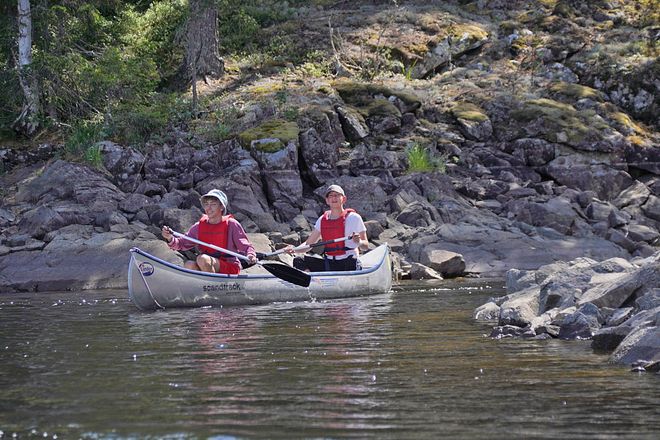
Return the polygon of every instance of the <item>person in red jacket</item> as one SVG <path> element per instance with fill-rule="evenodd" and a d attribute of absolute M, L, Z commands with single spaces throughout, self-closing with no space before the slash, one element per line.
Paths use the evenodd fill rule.
<path fill-rule="evenodd" d="M 205 213 L 198 222 L 192 225 L 186 234 L 190 237 L 248 257 L 250 263 L 254 264 L 257 260 L 255 249 L 249 240 L 241 224 L 230 215 L 226 215 L 228 206 L 228 199 L 224 192 L 217 189 L 213 189 L 199 199 L 201 203 Z M 184 266 L 189 269 L 214 273 L 233 274 L 240 274 L 241 264 L 238 258 L 220 252 L 214 249 L 194 243 L 184 238 L 174 237 L 171 230 L 168 226 L 163 226 L 161 233 L 171 249 L 184 251 L 196 247 L 200 253 L 194 261 L 186 261 Z"/>
<path fill-rule="evenodd" d="M 294 258 L 293 264 L 297 269 L 314 272 L 331 271 L 348 271 L 360 269 L 358 259 L 360 250 L 368 250 L 369 246 L 365 226 L 362 218 L 355 210 L 343 208 L 347 198 L 343 189 L 338 185 L 330 185 L 326 190 L 325 199 L 330 209 L 322 214 L 317 221 L 312 232 L 303 244 L 312 245 L 321 239 L 324 241 L 351 236 L 352 239 L 331 244 L 325 245 L 323 258 L 308 255 Z M 289 246 L 288 251 L 294 253 L 293 246 Z"/>

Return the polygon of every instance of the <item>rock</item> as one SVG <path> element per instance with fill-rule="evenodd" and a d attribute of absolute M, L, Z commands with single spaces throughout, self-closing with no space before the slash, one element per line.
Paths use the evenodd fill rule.
<path fill-rule="evenodd" d="M 410 269 L 409 273 L 410 279 L 415 280 L 433 279 L 437 279 L 442 280 L 443 278 L 441 274 L 437 272 L 433 269 L 422 264 L 413 262 Z"/>
<path fill-rule="evenodd" d="M 465 271 L 465 262 L 462 255 L 431 246 L 421 251 L 420 262 L 425 265 L 439 272 L 444 278 L 450 278 L 463 275 Z"/>
<path fill-rule="evenodd" d="M 134 191 L 141 182 L 141 170 L 145 163 L 146 158 L 141 152 L 129 147 L 127 148 L 109 141 L 105 141 L 97 144 L 100 148 L 103 166 L 112 175 L 114 179 L 113 183 L 123 191 L 128 192 Z"/>
<path fill-rule="evenodd" d="M 617 348 L 620 344 L 632 330 L 632 328 L 627 326 L 618 326 L 612 327 L 602 328 L 595 333 L 592 338 L 591 348 L 597 351 L 602 351 L 611 352 Z"/>
<path fill-rule="evenodd" d="M 500 307 L 499 325 L 511 325 L 519 327 L 526 327 L 530 325 L 537 314 L 539 307 L 539 291 L 538 287 L 532 287 L 510 296 Z"/>
<path fill-rule="evenodd" d="M 642 210 L 646 216 L 656 221 L 660 221 L 660 198 L 653 195 L 650 195 L 647 200 L 642 206 Z"/>
<path fill-rule="evenodd" d="M 625 364 L 631 364 L 638 361 L 643 360 L 647 362 L 655 362 L 660 361 L 660 326 L 656 325 L 652 327 L 645 327 L 637 328 L 630 332 L 623 340 L 611 356 L 610 361 L 614 363 Z"/>
<path fill-rule="evenodd" d="M 634 309 L 631 307 L 627 307 L 623 308 L 615 309 L 614 313 L 607 319 L 607 326 L 613 327 L 618 326 L 623 323 L 631 317 L 634 313 Z"/>
<path fill-rule="evenodd" d="M 569 156 L 561 156 L 555 159 L 547 165 L 546 170 L 549 175 L 558 182 L 571 188 L 583 191 L 594 191 L 600 200 L 606 201 L 614 199 L 625 189 L 631 186 L 633 182 L 629 174 L 624 171 L 616 169 L 607 165 L 599 164 L 594 165 L 589 163 L 581 156 L 575 155 Z M 578 168 L 581 172 L 575 172 Z"/>
<path fill-rule="evenodd" d="M 456 58 L 461 54 L 478 48 L 484 45 L 488 40 L 488 33 L 477 26 L 468 24 L 457 24 L 455 25 L 442 27 L 447 30 L 432 40 L 425 44 L 429 47 L 428 51 L 417 58 L 411 73 L 412 78 L 423 78 L 450 62 L 452 58 Z M 398 46 L 401 46 L 400 41 Z"/>
<path fill-rule="evenodd" d="M 640 310 L 652 310 L 660 307 L 660 288 L 655 287 L 646 292 L 643 296 L 638 297 L 635 301 L 635 306 Z"/>
<path fill-rule="evenodd" d="M 434 224 L 439 215 L 434 207 L 428 203 L 418 201 L 414 201 L 406 206 L 397 216 L 396 219 L 399 222 L 410 226 L 419 227 L 429 226 Z"/>
<path fill-rule="evenodd" d="M 556 197 L 543 203 L 532 202 L 525 200 L 515 200 L 508 203 L 505 207 L 512 217 L 519 221 L 536 226 L 546 226 L 554 229 L 561 233 L 565 234 L 569 233 L 575 221 L 576 213 L 569 200 L 561 197 Z"/>
<path fill-rule="evenodd" d="M 625 249 L 632 254 L 638 248 L 638 244 L 627 237 L 627 235 L 620 231 L 615 229 L 609 229 L 606 235 L 606 238 L 617 245 Z"/>
<path fill-rule="evenodd" d="M 491 137 L 493 130 L 491 121 L 483 110 L 474 104 L 468 103 L 457 103 L 451 110 L 459 125 L 459 128 L 466 138 L 478 141 L 483 141 Z"/>
<path fill-rule="evenodd" d="M 380 222 L 373 220 L 368 220 L 364 222 L 367 232 L 367 236 L 370 240 L 373 239 L 377 239 L 383 233 L 385 229 L 383 227 Z"/>
<path fill-rule="evenodd" d="M 539 312 L 543 313 L 555 308 L 563 309 L 575 305 L 576 299 L 581 295 L 581 290 L 573 283 L 556 280 L 551 281 L 543 284 L 540 291 L 539 304 Z"/>
<path fill-rule="evenodd" d="M 624 276 L 620 279 L 613 282 L 598 285 L 585 292 L 578 302 L 578 304 L 592 303 L 599 307 L 608 307 L 617 308 L 623 305 L 633 294 L 639 294 L 645 290 L 649 290 L 660 285 L 660 263 L 656 263 L 641 268 Z M 639 288 L 642 290 L 638 293 Z"/>
<path fill-rule="evenodd" d="M 601 325 L 604 320 L 597 307 L 590 303 L 587 303 L 582 306 L 574 313 L 565 317 L 561 324 L 558 337 L 561 339 L 589 339 L 600 329 Z"/>
<path fill-rule="evenodd" d="M 496 339 L 500 339 L 508 337 L 525 337 L 530 338 L 536 336 L 531 328 L 524 328 L 513 325 L 505 325 L 501 326 L 494 327 L 489 337 Z"/>
<path fill-rule="evenodd" d="M 304 167 L 307 171 L 306 176 L 316 185 L 320 185 L 338 176 L 334 166 L 339 159 L 339 148 L 345 139 L 337 113 L 330 109 L 315 107 L 304 113 L 299 119 L 300 132 L 299 136 L 301 155 Z"/>
<path fill-rule="evenodd" d="M 538 327 L 535 327 L 534 329 L 537 335 L 546 334 L 553 338 L 558 338 L 560 330 L 560 326 L 552 325 L 542 325 Z"/>
<path fill-rule="evenodd" d="M 636 180 L 632 185 L 622 191 L 612 202 L 616 207 L 620 209 L 630 205 L 639 206 L 643 205 L 648 199 L 650 195 L 650 191 L 646 185 Z"/>
<path fill-rule="evenodd" d="M 357 110 L 344 106 L 337 106 L 336 110 L 340 120 L 345 137 L 350 141 L 358 141 L 366 137 L 371 133 L 363 117 Z"/>
<path fill-rule="evenodd" d="M 522 138 L 514 141 L 510 152 L 515 157 L 519 158 L 528 166 L 542 166 L 548 163 L 554 159 L 556 155 L 555 149 L 558 147 L 554 144 L 541 139 L 529 138 Z"/>
<path fill-rule="evenodd" d="M 631 240 L 639 242 L 646 242 L 652 244 L 656 244 L 660 237 L 660 233 L 656 230 L 645 225 L 637 224 L 630 224 L 625 227 L 626 234 Z"/>
<path fill-rule="evenodd" d="M 481 320 L 494 320 L 498 319 L 500 311 L 500 307 L 495 303 L 491 301 L 479 307 L 475 310 L 473 315 L 474 319 Z"/>
<path fill-rule="evenodd" d="M 299 173 L 298 166 L 298 151 L 297 142 L 293 141 L 288 142 L 284 146 L 277 150 L 272 152 L 268 149 L 263 150 L 260 143 L 266 140 L 264 139 L 252 141 L 251 146 L 251 153 L 261 168 L 261 174 L 265 184 L 265 188 L 267 196 L 270 200 L 276 200 L 281 201 L 293 206 L 297 204 L 302 197 L 302 184 Z M 278 138 L 276 142 L 281 142 Z"/>
<path fill-rule="evenodd" d="M 660 175 L 660 148 L 650 148 L 643 146 L 639 146 L 631 143 L 625 150 L 625 158 L 632 168 L 648 171 L 656 175 Z"/>
<path fill-rule="evenodd" d="M 61 291 L 96 289 L 125 289 L 127 284 L 127 270 L 129 259 L 129 248 L 138 247 L 160 258 L 181 265 L 181 259 L 167 247 L 164 241 L 157 239 L 154 235 L 135 228 L 130 235 L 108 232 L 97 234 L 91 226 L 72 225 L 66 228 L 70 233 L 61 232 L 41 251 L 28 251 L 14 252 L 3 257 L 3 264 L 0 268 L 0 290 L 7 292 L 28 292 Z"/>

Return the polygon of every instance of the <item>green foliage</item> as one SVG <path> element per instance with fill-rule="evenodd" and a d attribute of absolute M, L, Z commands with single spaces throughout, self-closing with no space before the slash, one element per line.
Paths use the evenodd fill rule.
<path fill-rule="evenodd" d="M 18 91 L 20 89 L 18 80 L 14 70 L 4 68 L 0 68 L 0 138 L 11 138 L 15 135 L 9 127 L 21 109 L 22 102 L 21 95 Z"/>
<path fill-rule="evenodd" d="M 101 103 L 104 99 L 109 98 L 109 104 L 132 102 L 141 103 L 149 99 L 158 82 L 159 78 L 154 60 L 135 56 L 127 55 L 116 48 L 109 48 L 93 63 L 88 63 L 82 71 L 79 79 L 87 88 L 89 96 L 93 97 L 95 102 Z"/>
<path fill-rule="evenodd" d="M 660 21 L 660 1 L 656 0 L 637 0 L 636 3 L 638 4 L 639 16 L 639 23 L 641 27 L 650 26 L 657 26 Z"/>
<path fill-rule="evenodd" d="M 238 109 L 234 106 L 230 107 L 218 109 L 210 113 L 207 118 L 194 121 L 191 125 L 192 131 L 206 140 L 210 142 L 220 142 L 230 138 L 234 133 L 237 120 L 241 115 Z"/>
<path fill-rule="evenodd" d="M 238 10 L 234 15 L 221 17 L 220 22 L 219 30 L 221 37 L 221 44 L 224 49 L 231 52 L 236 52 L 240 53 L 253 48 L 253 44 L 260 30 L 260 27 L 256 19 L 248 14 L 243 10 Z"/>
<path fill-rule="evenodd" d="M 10 58 L 11 49 L 12 49 L 15 37 L 17 31 L 15 22 L 16 6 L 16 2 L 0 2 L 0 62 L 3 69 L 6 67 Z"/>
<path fill-rule="evenodd" d="M 403 72 L 404 76 L 407 81 L 411 81 L 413 78 L 413 74 L 415 66 L 416 66 L 417 60 L 414 60 L 412 64 L 408 66 L 405 66 Z"/>
<path fill-rule="evenodd" d="M 411 173 L 416 172 L 426 173 L 435 172 L 446 173 L 446 164 L 447 156 L 443 155 L 439 157 L 434 157 L 430 152 L 428 148 L 418 143 L 414 143 L 411 147 L 407 149 L 408 168 L 407 171 Z"/>
<path fill-rule="evenodd" d="M 180 108 L 166 109 L 159 103 L 150 103 L 164 86 L 172 84 L 179 75 L 184 56 L 181 39 L 189 11 L 188 0 L 89 0 L 68 0 L 48 2 L 34 2 L 32 10 L 33 30 L 33 71 L 38 79 L 42 106 L 48 111 L 45 123 L 51 127 L 59 127 L 103 119 L 105 132 L 116 140 L 133 144 L 143 142 L 167 124 L 169 116 L 172 122 L 188 122 L 192 116 Z M 265 28 L 281 23 L 290 18 L 297 6 L 309 6 L 310 2 L 299 2 L 294 5 L 286 1 L 252 0 L 208 0 L 217 3 L 219 14 L 220 40 L 226 52 L 261 54 L 263 65 L 280 65 L 302 59 L 306 51 L 298 49 L 304 44 L 291 35 L 294 29 L 286 25 L 264 32 Z M 9 127 L 20 111 L 22 104 L 22 92 L 11 61 L 16 37 L 16 3 L 1 2 L 0 11 L 0 133 L 11 133 Z M 216 138 L 229 136 L 234 124 L 230 121 L 217 123 L 212 131 Z M 329 69 L 318 56 L 319 64 L 310 64 L 306 67 L 321 76 Z M 283 108 L 283 117 L 290 121 L 298 117 L 294 108 Z M 310 54 L 310 63 L 316 63 L 317 55 Z M 310 3 L 319 5 L 329 3 L 317 0 Z"/>
<path fill-rule="evenodd" d="M 36 35 L 35 42 L 36 47 L 46 52 L 61 54 L 71 49 L 81 52 L 81 50 L 90 51 L 112 44 L 113 40 L 113 24 L 111 20 L 102 16 L 94 5 L 85 2 L 58 4 L 53 5 L 48 8 L 32 8 L 33 28 L 42 31 Z"/>
<path fill-rule="evenodd" d="M 97 151 L 93 151 L 96 143 L 103 139 L 105 135 L 102 122 L 97 121 L 84 121 L 72 127 L 64 146 L 64 150 L 66 159 L 75 161 L 84 160 L 93 163 L 96 157 L 100 157 L 100 150 L 96 147 Z"/>
<path fill-rule="evenodd" d="M 272 54 L 284 52 L 283 48 L 290 46 L 290 42 L 286 41 L 287 37 L 275 35 L 267 37 L 263 34 L 262 29 L 284 21 L 290 18 L 295 10 L 285 1 L 245 0 L 222 0 L 218 3 L 220 7 L 219 26 L 220 41 L 223 48 L 228 52 L 246 54 L 258 47 L 266 48 L 266 51 Z"/>
<path fill-rule="evenodd" d="M 75 42 L 91 49 L 100 47 L 104 47 L 113 43 L 116 35 L 112 35 L 114 27 L 111 19 L 104 17 L 94 5 L 87 3 L 83 3 L 72 12 L 73 19 L 71 21 L 71 26 L 68 30 L 70 35 L 75 36 Z"/>
<path fill-rule="evenodd" d="M 132 102 L 124 104 L 119 104 L 114 110 L 111 118 L 108 122 L 108 135 L 118 142 L 124 144 L 139 146 L 146 142 L 155 134 L 165 129 L 172 114 L 172 101 L 173 97 L 168 95 L 154 95 L 149 103 L 138 103 Z"/>
<path fill-rule="evenodd" d="M 143 13 L 138 12 L 134 9 L 129 9 L 124 12 L 121 18 L 122 26 L 126 29 L 126 33 L 122 36 L 122 42 L 139 57 L 151 59 L 157 67 L 159 75 L 165 79 L 173 77 L 182 64 L 184 55 L 181 45 L 175 44 L 178 36 L 182 31 L 188 16 L 187 0 L 163 0 L 151 3 L 148 9 Z"/>
<path fill-rule="evenodd" d="M 56 110 L 59 120 L 65 122 L 92 118 L 99 114 L 110 113 L 117 105 L 134 103 L 140 105 L 150 99 L 159 79 L 154 62 L 149 59 L 130 55 L 123 52 L 118 48 L 109 48 L 101 53 L 98 58 L 91 60 L 76 52 L 70 52 L 61 56 L 40 52 L 35 53 L 34 63 L 42 80 L 42 89 L 44 93 L 46 106 Z"/>
<path fill-rule="evenodd" d="M 298 108 L 296 107 L 286 107 L 282 112 L 284 119 L 288 121 L 293 122 L 297 120 L 300 112 Z"/>
<path fill-rule="evenodd" d="M 320 78 L 329 76 L 331 73 L 331 62 L 327 55 L 322 51 L 318 50 L 314 50 L 304 54 L 304 61 L 297 69 L 302 74 L 306 76 Z"/>
<path fill-rule="evenodd" d="M 85 151 L 84 160 L 88 163 L 96 168 L 100 168 L 102 165 L 102 158 L 101 147 L 98 145 L 93 145 Z"/>
<path fill-rule="evenodd" d="M 143 105 L 150 100 L 162 77 L 157 67 L 164 63 L 138 44 L 143 41 L 126 30 L 130 29 L 147 34 L 152 27 L 146 25 L 154 14 L 148 11 L 142 21 L 135 21 L 136 14 L 129 8 L 132 2 L 121 2 L 110 0 L 82 1 L 72 0 L 49 5 L 45 3 L 32 9 L 34 38 L 32 71 L 38 80 L 43 108 L 48 110 L 48 119 L 43 122 L 52 128 L 62 123 L 78 127 L 80 121 L 98 121 L 101 115 L 113 116 L 113 111 L 119 106 Z M 11 56 L 0 44 L 0 49 L 8 55 L 0 73 L 0 127 L 8 127 L 20 110 L 22 93 L 14 71 L 10 63 Z M 155 2 L 154 8 L 162 3 L 179 5 L 177 11 L 186 10 L 184 0 Z M 0 33 L 11 27 L 6 19 L 0 19 Z M 168 16 L 157 23 L 170 25 L 173 16 Z M 157 40 L 153 34 L 149 34 L 150 39 Z M 74 128 L 74 132 L 87 129 Z M 81 153 L 76 147 L 73 152 Z"/>

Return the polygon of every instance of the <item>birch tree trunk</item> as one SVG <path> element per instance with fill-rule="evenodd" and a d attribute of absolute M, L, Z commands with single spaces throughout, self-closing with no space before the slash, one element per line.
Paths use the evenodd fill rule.
<path fill-rule="evenodd" d="M 12 127 L 15 131 L 28 137 L 33 136 L 39 127 L 39 114 L 40 110 L 39 95 L 36 78 L 32 69 L 32 28 L 30 0 L 18 0 L 18 61 L 17 65 L 20 84 L 23 91 L 24 99 L 23 109 L 17 119 L 13 122 Z"/>

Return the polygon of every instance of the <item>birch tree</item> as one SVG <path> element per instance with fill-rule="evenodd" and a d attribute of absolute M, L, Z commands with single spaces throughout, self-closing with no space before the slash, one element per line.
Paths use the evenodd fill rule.
<path fill-rule="evenodd" d="M 12 128 L 19 133 L 29 137 L 33 136 L 39 127 L 39 115 L 40 111 L 39 92 L 36 78 L 33 71 L 32 60 L 32 24 L 30 4 L 30 0 L 18 0 L 18 57 L 17 62 L 18 76 L 23 93 L 24 101 L 22 111 L 13 123 Z"/>

